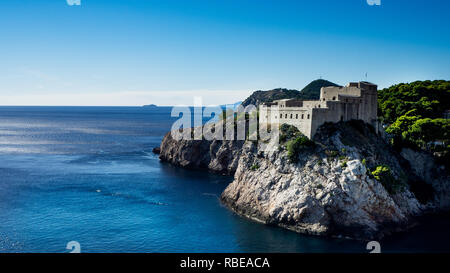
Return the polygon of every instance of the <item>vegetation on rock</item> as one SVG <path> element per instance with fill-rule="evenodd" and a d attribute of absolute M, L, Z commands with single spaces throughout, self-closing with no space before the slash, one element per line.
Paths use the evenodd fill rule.
<path fill-rule="evenodd" d="M 388 126 L 386 132 L 392 136 L 391 143 L 398 148 L 406 147 L 430 151 L 438 155 L 442 158 L 448 158 L 450 150 L 450 120 L 447 115 L 450 108 L 450 81 L 438 80 L 434 81 L 418 81 L 407 84 L 399 84 L 379 91 L 378 97 L 379 103 L 378 114 L 382 122 Z"/>
<path fill-rule="evenodd" d="M 283 125 L 280 125 L 280 132 L 279 139 L 280 143 L 284 143 L 294 138 L 294 137 L 302 135 L 298 129 L 298 128 L 292 125 L 285 124 L 281 124 Z"/>
<path fill-rule="evenodd" d="M 381 166 L 377 166 L 375 170 L 371 172 L 372 176 L 384 186 L 384 187 L 389 193 L 394 194 L 404 189 L 405 185 L 399 180 L 394 177 L 390 168 L 386 165 L 379 165 Z"/>
<path fill-rule="evenodd" d="M 291 163 L 297 163 L 299 154 L 302 149 L 309 147 L 314 147 L 315 143 L 308 138 L 299 131 L 298 128 L 292 125 L 282 124 L 280 127 L 280 144 L 285 144 L 288 152 L 288 157 Z"/>

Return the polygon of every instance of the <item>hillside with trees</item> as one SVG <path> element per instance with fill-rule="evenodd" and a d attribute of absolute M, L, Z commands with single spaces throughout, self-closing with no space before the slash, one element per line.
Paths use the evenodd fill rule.
<path fill-rule="evenodd" d="M 320 91 L 322 87 L 335 87 L 340 86 L 332 82 L 323 79 L 319 79 L 313 81 L 306 86 L 301 90 L 299 95 L 297 97 L 298 99 L 307 100 L 319 100 L 320 96 Z"/>
<path fill-rule="evenodd" d="M 339 85 L 326 80 L 321 79 L 313 81 L 306 86 L 300 91 L 293 89 L 278 88 L 273 90 L 263 91 L 260 90 L 256 91 L 250 96 L 241 104 L 244 106 L 253 105 L 257 106 L 262 103 L 271 102 L 275 100 L 286 99 L 314 100 L 318 100 L 320 97 L 320 90 L 322 87 L 337 86 Z"/>
<path fill-rule="evenodd" d="M 263 103 L 271 102 L 275 100 L 293 98 L 297 97 L 300 93 L 300 91 L 292 89 L 277 88 L 272 90 L 264 91 L 259 90 L 254 92 L 254 93 L 244 100 L 242 104 L 244 107 L 249 105 L 253 105 L 257 106 Z"/>
<path fill-rule="evenodd" d="M 407 147 L 417 149 L 426 150 L 441 158 L 446 160 L 449 156 L 450 146 L 450 120 L 448 116 L 448 111 L 450 108 L 450 81 L 437 80 L 435 81 L 418 81 L 407 84 L 398 84 L 379 91 L 378 96 L 378 115 L 382 123 L 386 125 L 386 132 L 391 135 L 391 142 L 396 148 Z"/>

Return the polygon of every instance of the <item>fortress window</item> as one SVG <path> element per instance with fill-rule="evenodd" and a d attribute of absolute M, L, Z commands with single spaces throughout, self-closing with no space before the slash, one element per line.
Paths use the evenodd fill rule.
<path fill-rule="evenodd" d="M 333 101 L 336 100 L 336 97 L 333 97 L 332 99 Z"/>
<path fill-rule="evenodd" d="M 321 108 L 321 105 L 318 105 L 318 108 Z"/>
<path fill-rule="evenodd" d="M 298 119 L 298 114 L 296 114 L 296 119 Z"/>
<path fill-rule="evenodd" d="M 310 119 L 310 114 L 308 114 L 307 117 L 307 119 Z"/>
<path fill-rule="evenodd" d="M 293 118 L 293 114 L 291 114 L 290 116 L 291 120 Z"/>
<path fill-rule="evenodd" d="M 287 119 L 288 118 L 288 114 L 285 114 L 285 118 Z"/>
<path fill-rule="evenodd" d="M 302 114 L 301 117 L 301 119 L 304 119 L 304 114 Z"/>

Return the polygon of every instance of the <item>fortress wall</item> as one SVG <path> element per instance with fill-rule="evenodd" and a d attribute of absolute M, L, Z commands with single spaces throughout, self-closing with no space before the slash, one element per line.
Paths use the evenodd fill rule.
<path fill-rule="evenodd" d="M 372 124 L 376 129 L 378 124 L 377 119 L 377 109 L 378 111 L 377 102 L 378 102 L 377 97 L 377 91 L 368 94 L 369 98 L 367 99 L 368 101 L 367 117 L 368 123 Z"/>
<path fill-rule="evenodd" d="M 311 127 L 312 113 L 312 109 L 307 108 L 303 107 L 273 108 L 274 109 L 260 107 L 260 122 L 265 124 L 269 124 L 278 123 L 279 125 L 283 124 L 287 124 L 295 126 L 306 136 L 311 137 Z"/>
<path fill-rule="evenodd" d="M 311 127 L 311 136 L 313 136 L 319 127 L 326 122 L 338 122 L 341 120 L 341 116 L 345 116 L 345 110 L 346 108 L 344 104 L 338 101 L 327 101 L 327 108 L 317 108 L 313 109 Z"/>
<path fill-rule="evenodd" d="M 340 120 L 347 121 L 353 119 L 363 119 L 361 115 L 362 111 L 362 106 L 363 102 L 362 98 L 348 97 L 339 95 L 339 99 L 342 105 L 340 116 Z"/>
<path fill-rule="evenodd" d="M 309 137 L 311 136 L 311 129 L 312 109 L 304 107 L 292 107 L 280 110 L 278 120 L 279 124 L 287 124 L 296 126 L 299 130 L 301 132 L 305 135 Z"/>
<path fill-rule="evenodd" d="M 288 111 L 283 111 L 282 115 L 283 114 L 281 119 L 279 120 L 280 124 L 284 124 L 285 123 L 287 124 L 296 126 L 299 130 L 301 132 L 305 135 L 309 137 L 311 137 L 311 127 L 312 113 L 312 109 L 298 108 L 296 109 L 291 109 Z"/>
<path fill-rule="evenodd" d="M 359 98 L 345 98 L 348 100 L 338 101 L 327 101 L 327 108 L 317 108 L 313 109 L 311 131 L 311 135 L 313 136 L 319 127 L 326 122 L 331 122 L 348 121 L 354 119 L 361 119 L 361 104 Z"/>
<path fill-rule="evenodd" d="M 325 87 L 321 89 L 320 95 L 320 99 L 321 101 L 326 100 L 336 100 L 338 99 L 338 95 L 346 95 L 357 96 L 361 96 L 361 89 L 351 86 L 353 87 Z"/>
<path fill-rule="evenodd" d="M 291 101 L 286 101 L 285 103 L 286 107 L 303 107 L 303 101 L 295 100 L 289 100 Z"/>
<path fill-rule="evenodd" d="M 377 91 L 371 90 L 364 90 L 364 91 L 361 98 L 362 100 L 359 113 L 360 113 L 359 119 L 363 120 L 368 123 L 372 125 L 376 128 L 377 118 Z"/>
<path fill-rule="evenodd" d="M 359 82 L 358 87 L 362 89 L 362 96 L 364 105 L 363 105 L 361 113 L 364 121 L 372 125 L 376 128 L 377 128 L 377 93 L 378 95 L 377 87 L 376 85 L 365 82 Z"/>
<path fill-rule="evenodd" d="M 303 102 L 303 106 L 306 108 L 312 109 L 313 108 L 325 108 L 327 107 L 327 103 L 325 101 L 321 101 L 317 100 L 318 101 L 305 101 Z"/>

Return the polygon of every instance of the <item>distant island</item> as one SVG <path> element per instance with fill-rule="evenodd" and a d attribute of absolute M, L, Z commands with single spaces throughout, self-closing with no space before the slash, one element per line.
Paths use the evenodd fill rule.
<path fill-rule="evenodd" d="M 148 108 L 157 108 L 158 106 L 154 104 L 150 104 L 148 105 L 144 105 L 141 107 Z"/>

